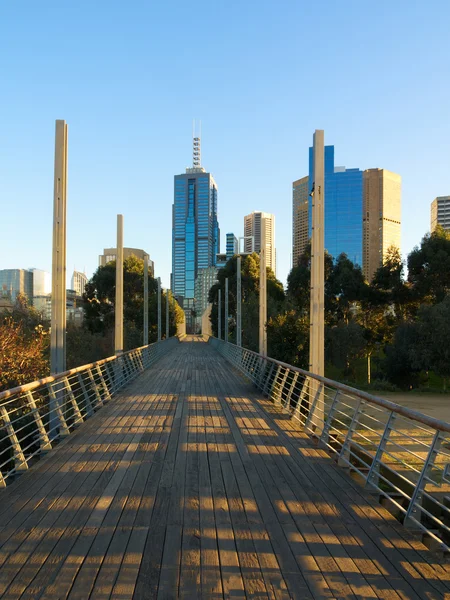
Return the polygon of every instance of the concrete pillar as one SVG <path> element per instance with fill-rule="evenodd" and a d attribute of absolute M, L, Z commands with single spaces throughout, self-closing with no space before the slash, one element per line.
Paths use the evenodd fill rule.
<path fill-rule="evenodd" d="M 166 339 L 170 338 L 169 337 L 169 289 L 166 289 Z"/>
<path fill-rule="evenodd" d="M 314 134 L 313 149 L 314 165 L 312 199 L 312 226 L 311 249 L 311 285 L 310 308 L 310 358 L 309 370 L 316 375 L 324 376 L 324 289 L 325 285 L 324 276 L 324 213 L 325 193 L 324 170 L 324 130 L 316 130 Z M 322 430 L 324 414 L 323 405 L 323 392 L 319 396 L 310 420 L 316 430 Z M 310 399 L 315 398 L 318 392 L 318 383 L 312 380 L 310 390 Z"/>
<path fill-rule="evenodd" d="M 52 266 L 52 290 L 51 313 L 51 349 L 50 358 L 52 375 L 66 370 L 66 234 L 67 173 L 68 129 L 65 120 L 57 120 L 55 131 L 54 194 L 53 231 Z"/>
<path fill-rule="evenodd" d="M 218 339 L 221 339 L 221 289 L 219 289 L 218 292 Z"/>
<path fill-rule="evenodd" d="M 123 215 L 118 214 L 117 217 L 117 241 L 116 264 L 116 285 L 115 308 L 115 354 L 121 354 L 123 351 Z"/>
<path fill-rule="evenodd" d="M 149 341 L 149 335 L 148 312 L 148 257 L 146 254 L 144 257 L 144 304 L 143 327 L 144 328 L 143 335 L 143 346 L 148 345 Z"/>
<path fill-rule="evenodd" d="M 158 276 L 158 295 L 157 299 L 158 305 L 158 326 L 157 324 L 158 330 L 157 328 L 158 336 L 158 342 L 162 341 L 161 340 L 162 335 L 161 314 L 161 280 Z"/>
<path fill-rule="evenodd" d="M 267 282 L 266 259 L 266 228 L 265 219 L 261 218 L 261 238 L 260 261 L 260 285 L 259 308 L 259 353 L 264 356 L 267 356 L 267 334 L 266 330 L 267 312 Z"/>
<path fill-rule="evenodd" d="M 228 320 L 229 314 L 229 299 L 228 282 L 228 278 L 226 278 L 225 281 L 225 299 L 224 305 L 225 303 L 224 318 L 224 339 L 227 343 L 229 340 L 229 330 L 228 332 L 229 326 Z"/>
<path fill-rule="evenodd" d="M 241 258 L 239 255 L 237 258 L 237 304 L 236 327 L 236 342 L 237 346 L 242 347 L 242 309 L 241 286 Z"/>

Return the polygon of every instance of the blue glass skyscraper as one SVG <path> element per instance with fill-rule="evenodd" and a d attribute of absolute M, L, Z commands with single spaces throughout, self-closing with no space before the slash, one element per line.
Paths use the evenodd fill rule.
<path fill-rule="evenodd" d="M 349 169 L 334 166 L 334 146 L 325 146 L 325 247 L 335 260 L 343 251 L 353 263 L 363 267 L 363 171 L 357 168 Z M 309 192 L 312 188 L 314 167 L 313 160 L 313 149 L 309 148 Z M 309 238 L 311 237 L 312 217 L 312 198 L 309 196 L 308 225 Z"/>
<path fill-rule="evenodd" d="M 200 138 L 194 138 L 194 163 L 192 168 L 186 169 L 186 173 L 175 176 L 174 181 L 173 225 L 172 236 L 172 290 L 175 296 L 190 299 L 194 299 L 195 282 L 199 269 L 215 266 L 216 255 L 220 249 L 220 234 L 217 217 L 217 186 L 212 175 L 206 172 L 200 164 Z"/>

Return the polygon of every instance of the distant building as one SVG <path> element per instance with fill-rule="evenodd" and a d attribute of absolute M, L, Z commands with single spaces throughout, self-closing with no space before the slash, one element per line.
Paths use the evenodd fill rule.
<path fill-rule="evenodd" d="M 205 171 L 201 164 L 200 137 L 194 137 L 193 144 L 193 166 L 184 173 L 174 177 L 174 202 L 172 208 L 172 292 L 177 296 L 185 298 L 194 298 L 195 290 L 195 283 L 199 270 L 215 266 L 216 255 L 220 249 L 220 234 L 217 216 L 218 189 L 212 174 Z M 187 331 L 189 334 L 189 323 L 187 315 L 186 320 Z"/>
<path fill-rule="evenodd" d="M 394 246 L 400 250 L 401 246 L 401 176 L 384 169 L 369 169 L 364 171 L 363 178 L 363 272 L 366 279 L 370 282 L 377 269 L 381 266 L 389 248 Z"/>
<path fill-rule="evenodd" d="M 357 168 L 348 169 L 334 165 L 334 146 L 325 146 L 325 248 L 334 259 L 344 252 L 353 263 L 361 267 L 366 278 L 370 280 L 378 267 L 382 264 L 387 250 L 390 246 L 396 246 L 400 251 L 401 204 L 401 176 L 384 169 L 370 169 L 363 171 Z M 293 266 L 298 265 L 298 260 L 305 248 L 311 236 L 312 226 L 312 197 L 314 165 L 312 148 L 309 148 L 309 176 L 293 182 Z"/>
<path fill-rule="evenodd" d="M 141 249 L 131 248 L 123 248 L 123 256 L 124 260 L 130 257 L 130 256 L 134 256 L 142 260 L 147 256 L 149 264 L 149 275 L 154 278 L 154 262 L 150 259 L 150 255 Z M 103 254 L 99 256 L 99 266 L 104 266 L 108 263 L 116 260 L 117 248 L 105 248 Z"/>
<path fill-rule="evenodd" d="M 222 268 L 226 265 L 227 261 L 227 255 L 223 253 L 218 253 L 217 255 L 216 253 L 215 265 L 217 269 L 221 269 Z"/>
<path fill-rule="evenodd" d="M 236 236 L 232 233 L 227 233 L 226 236 L 226 256 L 228 261 L 231 258 L 235 255 L 239 253 L 239 242 Z"/>
<path fill-rule="evenodd" d="M 276 275 L 276 260 L 275 237 L 275 215 L 259 211 L 255 211 L 244 217 L 244 249 L 246 253 L 250 253 L 252 249 L 256 252 L 260 252 L 261 246 L 261 225 L 264 219 L 265 227 L 265 232 L 267 252 L 266 264 Z M 253 246 L 252 240 L 253 237 Z"/>
<path fill-rule="evenodd" d="M 308 229 L 308 218 L 309 198 L 308 183 L 310 177 L 306 176 L 293 182 L 293 220 L 292 249 L 292 263 L 294 267 L 298 265 L 299 258 L 304 252 L 309 240 Z"/>
<path fill-rule="evenodd" d="M 445 196 L 441 197 L 436 197 L 431 204 L 431 233 L 435 230 L 438 225 L 442 226 L 445 230 L 450 230 L 450 196 Z"/>
<path fill-rule="evenodd" d="M 217 281 L 218 268 L 214 267 L 207 267 L 209 268 L 199 270 L 195 285 L 195 289 L 196 309 L 198 317 L 202 316 L 208 305 L 208 301 L 209 291 Z"/>
<path fill-rule="evenodd" d="M 41 314 L 42 319 L 49 321 L 51 321 L 51 294 L 47 294 L 43 295 L 38 295 L 33 297 L 33 305 L 36 310 Z"/>
<path fill-rule="evenodd" d="M 356 265 L 363 267 L 363 171 L 357 168 L 345 169 L 334 165 L 334 146 L 325 146 L 324 158 L 325 164 L 325 203 L 324 207 L 325 223 L 325 247 L 329 254 L 335 259 L 343 252 Z M 308 192 L 312 191 L 314 180 L 314 165 L 313 148 L 309 147 L 309 175 Z M 308 199 L 308 238 L 311 238 L 312 224 L 312 198 L 309 194 Z"/>
<path fill-rule="evenodd" d="M 66 319 L 67 323 L 71 323 L 77 326 L 81 326 L 84 316 L 84 312 L 82 303 L 83 301 L 81 296 L 74 289 L 68 289 L 66 292 Z M 34 307 L 41 315 L 44 320 L 51 321 L 51 305 L 52 299 L 50 294 L 37 296 L 34 297 Z"/>
<path fill-rule="evenodd" d="M 0 289 L 2 293 L 7 292 L 13 304 L 16 300 L 18 295 L 22 294 L 26 295 L 31 304 L 33 296 L 33 275 L 32 271 L 23 269 L 4 269 L 0 271 Z"/>
<path fill-rule="evenodd" d="M 75 291 L 77 295 L 81 297 L 85 291 L 85 287 L 88 281 L 88 278 L 85 273 L 77 272 L 79 271 L 74 270 L 71 281 L 71 289 Z"/>
<path fill-rule="evenodd" d="M 38 269 L 34 268 L 30 270 L 32 274 L 33 284 L 33 296 L 39 296 L 49 294 L 51 293 L 51 276 L 48 272 Z"/>

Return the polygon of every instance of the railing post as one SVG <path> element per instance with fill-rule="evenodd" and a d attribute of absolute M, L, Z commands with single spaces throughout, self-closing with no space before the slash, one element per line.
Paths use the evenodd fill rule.
<path fill-rule="evenodd" d="M 309 393 L 310 378 L 309 376 L 305 376 L 300 392 L 298 396 L 297 403 L 291 416 L 302 422 L 300 415 L 304 414 L 304 421 L 303 425 L 305 425 L 307 419 L 310 413 L 311 403 L 308 397 Z M 307 414 L 302 412 L 304 408 L 302 407 L 304 400 L 307 400 L 308 402 Z"/>
<path fill-rule="evenodd" d="M 14 456 L 15 472 L 22 472 L 28 470 L 28 465 L 16 434 L 12 424 L 10 420 L 9 414 L 5 406 L 0 406 L 0 413 L 8 435 L 13 451 Z"/>
<path fill-rule="evenodd" d="M 384 451 L 389 440 L 390 434 L 397 417 L 396 413 L 391 412 L 387 422 L 378 447 L 367 476 L 366 487 L 373 492 L 379 490 L 379 466 L 381 462 Z"/>
<path fill-rule="evenodd" d="M 111 400 L 111 395 L 105 378 L 102 372 L 100 365 L 96 364 L 96 370 L 98 375 L 100 379 L 105 393 L 105 397 L 107 401 Z M 106 362 L 105 364 L 105 371 L 108 375 L 109 378 L 109 376 L 108 372 L 106 368 Z"/>
<path fill-rule="evenodd" d="M 85 408 L 86 414 L 88 417 L 92 416 L 93 412 L 94 412 L 88 391 L 83 380 L 82 374 L 78 372 L 78 379 L 80 386 L 82 390 L 85 401 Z"/>
<path fill-rule="evenodd" d="M 438 429 L 434 435 L 432 443 L 410 500 L 409 505 L 404 520 L 404 527 L 411 528 L 417 527 L 416 523 L 420 523 L 420 507 L 422 503 L 424 490 L 431 471 L 433 469 L 435 462 L 435 457 L 439 451 L 442 440 L 441 433 Z"/>
<path fill-rule="evenodd" d="M 91 369 L 87 369 L 87 371 L 88 377 L 90 381 L 91 387 L 93 390 L 97 401 L 97 405 L 102 406 L 103 406 L 103 402 L 93 375 Z"/>
<path fill-rule="evenodd" d="M 64 378 L 64 383 L 66 388 L 67 394 L 72 405 L 74 414 L 76 418 L 74 422 L 83 422 L 83 418 L 80 410 L 74 395 L 67 377 Z"/>
<path fill-rule="evenodd" d="M 287 397 L 287 403 L 289 410 L 291 407 L 291 403 L 292 395 L 298 380 L 299 373 L 295 370 L 292 381 L 290 385 L 289 390 Z"/>
<path fill-rule="evenodd" d="M 271 363 L 270 369 L 267 377 L 264 382 L 264 386 L 262 391 L 263 395 L 269 395 L 270 392 L 269 391 L 270 379 L 272 375 L 274 368 L 274 363 Z"/>
<path fill-rule="evenodd" d="M 273 382 L 273 383 L 270 396 L 272 400 L 275 405 L 281 405 L 280 390 L 281 388 L 280 383 L 278 380 L 282 372 L 282 367 L 278 365 L 277 369 Z"/>
<path fill-rule="evenodd" d="M 314 382 L 314 388 L 317 383 L 317 389 L 310 407 L 308 416 L 304 425 L 305 429 L 311 428 L 310 429 L 314 434 L 318 428 L 323 427 L 323 420 L 317 419 L 317 413 L 323 413 L 323 405 L 321 408 L 319 403 L 323 402 L 323 398 L 324 384 L 313 379 L 309 377 L 310 381 Z"/>
<path fill-rule="evenodd" d="M 359 422 L 359 417 L 362 412 L 360 409 L 362 403 L 361 399 L 359 399 L 352 417 L 352 419 L 343 443 L 338 457 L 338 466 L 349 466 L 350 460 L 350 448 L 354 433 Z"/>
<path fill-rule="evenodd" d="M 64 437 L 68 436 L 70 432 L 67 425 L 60 403 L 59 398 L 61 396 L 60 391 L 56 394 L 51 383 L 47 387 L 51 401 L 50 405 L 54 407 L 54 411 L 59 424 L 59 437 L 63 438 Z"/>
<path fill-rule="evenodd" d="M 328 413 L 327 419 L 326 419 L 322 433 L 320 437 L 320 441 L 325 444 L 328 444 L 329 433 L 336 409 L 337 405 L 339 401 L 340 391 L 341 390 L 337 389 Z"/>
<path fill-rule="evenodd" d="M 28 391 L 26 394 L 28 404 L 36 424 L 37 429 L 39 433 L 40 447 L 41 453 L 51 450 L 52 446 L 38 409 L 35 401 L 31 391 Z"/>

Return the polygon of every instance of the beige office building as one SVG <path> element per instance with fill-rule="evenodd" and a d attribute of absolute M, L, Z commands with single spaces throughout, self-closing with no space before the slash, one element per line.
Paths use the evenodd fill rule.
<path fill-rule="evenodd" d="M 450 231 L 450 196 L 436 197 L 431 204 L 431 232 L 435 231 L 436 227 L 439 225 L 446 230 Z"/>
<path fill-rule="evenodd" d="M 309 205 L 308 188 L 309 177 L 307 176 L 293 182 L 293 223 L 292 246 L 292 263 L 293 267 L 297 266 L 299 258 L 303 253 L 309 240 L 308 231 L 308 209 Z"/>
<path fill-rule="evenodd" d="M 259 211 L 255 211 L 244 217 L 244 248 L 245 252 L 252 252 L 252 240 L 254 252 L 260 252 L 261 246 L 261 225 L 263 218 L 265 223 L 265 229 L 267 252 L 267 259 L 266 263 L 276 275 L 276 260 L 275 237 L 275 215 Z"/>
<path fill-rule="evenodd" d="M 363 172 L 363 270 L 365 278 L 370 282 L 378 268 L 382 265 L 389 247 L 394 246 L 401 250 L 401 176 L 384 169 L 368 169 Z"/>
<path fill-rule="evenodd" d="M 124 260 L 131 256 L 135 256 L 143 261 L 146 255 L 149 259 L 148 261 L 149 265 L 149 275 L 154 278 L 154 262 L 150 258 L 149 254 L 141 249 L 131 248 L 127 248 L 123 247 L 123 256 Z M 105 266 L 109 262 L 116 260 L 116 248 L 108 248 L 104 250 L 104 254 L 99 256 L 99 266 Z"/>

